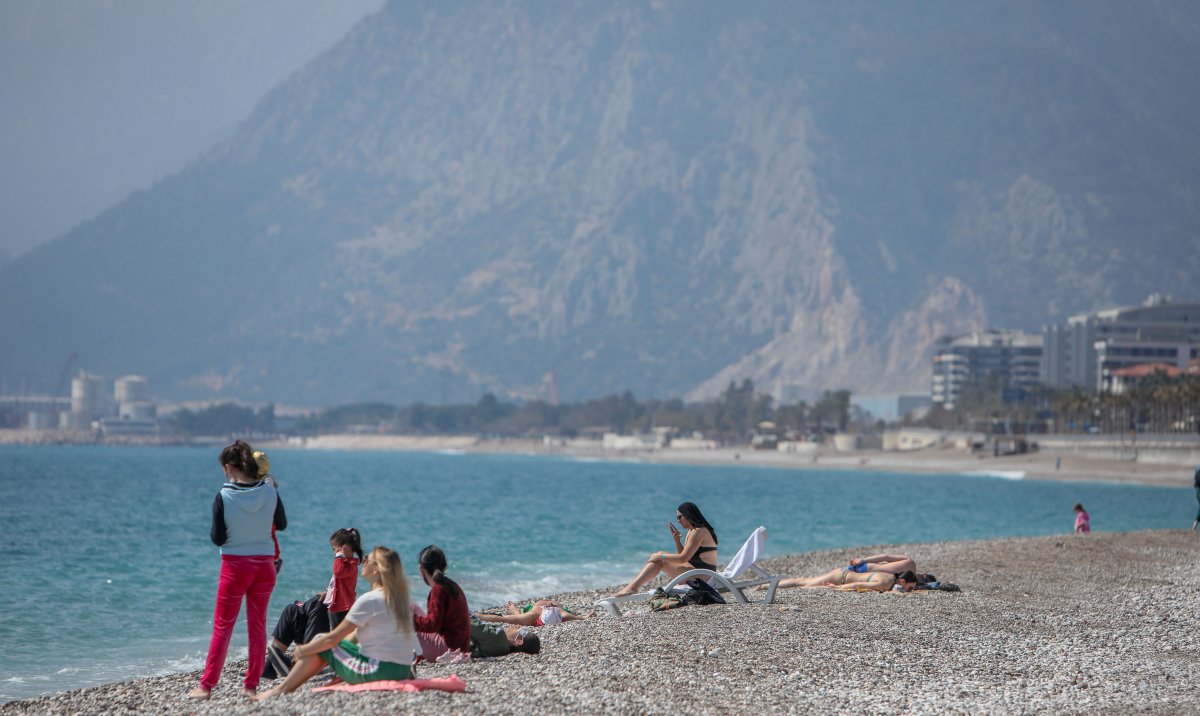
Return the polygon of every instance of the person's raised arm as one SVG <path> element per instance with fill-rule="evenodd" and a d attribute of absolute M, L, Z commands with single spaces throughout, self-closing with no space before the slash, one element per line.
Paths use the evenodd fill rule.
<path fill-rule="evenodd" d="M 678 556 L 678 562 L 683 563 L 690 561 L 700 547 L 701 537 L 700 533 L 701 529 L 690 529 Z"/>
<path fill-rule="evenodd" d="M 346 548 L 343 553 L 338 554 L 334 559 L 333 569 L 332 569 L 335 579 L 352 579 L 357 575 L 358 571 L 357 565 L 350 560 L 353 553 Z"/>
<path fill-rule="evenodd" d="M 682 552 L 683 548 L 681 541 L 681 533 L 672 522 L 668 521 L 667 525 L 672 535 L 676 549 L 676 552 Z"/>
<path fill-rule="evenodd" d="M 856 566 L 867 563 L 894 562 L 911 559 L 908 555 L 877 554 L 866 557 L 851 560 L 851 565 Z"/>

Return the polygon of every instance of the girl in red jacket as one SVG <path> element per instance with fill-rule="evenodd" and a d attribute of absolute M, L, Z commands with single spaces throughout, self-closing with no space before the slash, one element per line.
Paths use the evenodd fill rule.
<path fill-rule="evenodd" d="M 336 531 L 330 536 L 330 543 L 334 554 L 333 573 L 327 588 L 324 603 L 327 607 L 330 630 L 334 629 L 339 625 L 355 602 L 357 581 L 360 563 L 364 555 L 359 531 L 354 528 L 344 528 Z"/>
<path fill-rule="evenodd" d="M 430 588 L 425 615 L 415 615 L 414 621 L 424 660 L 432 662 L 448 651 L 470 652 L 470 619 L 466 597 L 459 585 L 445 575 L 447 561 L 443 551 L 435 545 L 429 545 L 418 556 L 420 575 Z"/>

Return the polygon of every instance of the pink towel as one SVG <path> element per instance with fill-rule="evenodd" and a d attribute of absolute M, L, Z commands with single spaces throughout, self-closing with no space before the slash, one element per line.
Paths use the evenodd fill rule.
<path fill-rule="evenodd" d="M 313 692 L 339 691 L 344 692 L 387 691 L 394 691 L 417 692 L 430 689 L 451 692 L 463 692 L 467 688 L 465 683 L 458 675 L 453 674 L 443 678 L 404 680 L 383 680 L 357 684 L 340 683 L 334 685 L 312 688 Z"/>

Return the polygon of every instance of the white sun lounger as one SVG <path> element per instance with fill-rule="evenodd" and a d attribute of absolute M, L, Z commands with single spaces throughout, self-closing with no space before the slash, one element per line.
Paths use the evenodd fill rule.
<path fill-rule="evenodd" d="M 728 593 L 737 603 L 744 604 L 756 603 L 769 604 L 773 602 L 778 583 L 782 577 L 771 574 L 757 562 L 763 555 L 766 536 L 765 527 L 759 526 L 721 572 L 705 569 L 691 569 L 672 579 L 663 589 L 669 593 L 681 593 L 689 590 L 684 584 L 695 577 L 705 578 L 714 589 Z M 595 605 L 614 617 L 622 616 L 617 604 L 638 601 L 648 601 L 656 593 L 652 591 L 617 597 L 610 597 L 596 601 Z M 757 601 L 747 599 L 744 589 L 768 584 L 764 597 Z"/>

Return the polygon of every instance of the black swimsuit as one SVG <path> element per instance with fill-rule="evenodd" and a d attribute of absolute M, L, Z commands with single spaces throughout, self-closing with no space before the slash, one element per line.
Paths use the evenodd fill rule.
<path fill-rule="evenodd" d="M 716 571 L 716 565 L 706 562 L 700 558 L 700 553 L 710 551 L 717 551 L 717 546 L 705 546 L 703 547 L 699 547 L 689 562 L 694 568 L 707 569 L 712 571 Z"/>

